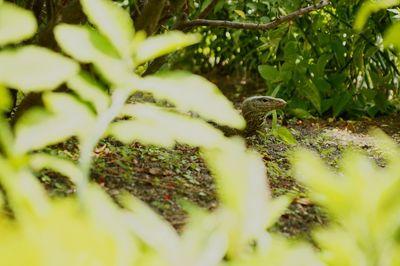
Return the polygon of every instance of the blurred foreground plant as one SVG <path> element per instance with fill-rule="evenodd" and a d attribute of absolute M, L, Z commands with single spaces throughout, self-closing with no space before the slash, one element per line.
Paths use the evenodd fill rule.
<path fill-rule="evenodd" d="M 56 38 L 60 46 L 72 59 L 36 46 L 11 46 L 33 35 L 37 26 L 31 14 L 8 3 L 0 1 L 0 28 L 0 110 L 7 111 L 10 105 L 9 86 L 24 92 L 44 91 L 44 108 L 30 110 L 11 128 L 4 116 L 0 116 L 0 182 L 4 192 L 3 209 L 10 209 L 12 213 L 0 212 L 0 265 L 190 265 L 208 266 L 217 265 L 353 265 L 398 265 L 396 232 L 400 207 L 396 198 L 400 158 L 398 148 L 386 138 L 383 147 L 389 148 L 387 168 L 382 169 L 360 156 L 345 161 L 342 174 L 336 176 L 322 166 L 320 161 L 305 152 L 297 156 L 296 172 L 300 179 L 310 187 L 310 195 L 330 212 L 335 222 L 330 228 L 315 233 L 321 253 L 306 244 L 295 244 L 266 232 L 290 202 L 286 197 L 271 200 L 268 190 L 263 162 L 255 152 L 247 150 L 241 138 L 228 138 L 203 120 L 209 120 L 236 128 L 244 127 L 244 121 L 214 85 L 200 77 L 182 72 L 173 72 L 155 76 L 141 77 L 135 74 L 136 68 L 156 57 L 198 41 L 197 35 L 185 35 L 178 32 L 147 38 L 140 32 L 135 33 L 130 17 L 117 6 L 107 0 L 82 0 L 81 4 L 92 26 L 60 25 L 55 28 Z M 188 206 L 188 223 L 180 234 L 142 202 L 130 195 L 120 196 L 121 209 L 95 184 L 89 183 L 92 152 L 99 139 L 112 136 L 126 143 L 136 141 L 170 148 L 177 142 L 199 147 L 205 161 L 215 177 L 220 205 L 215 211 L 209 212 L 194 206 Z M 76 184 L 77 197 L 50 199 L 33 174 L 44 168 L 59 172 Z M 42 148 L 65 140 L 74 135 L 80 142 L 80 158 L 78 163 L 40 152 Z M 175 105 L 174 109 L 161 108 L 151 104 L 128 104 L 127 99 L 136 91 L 151 92 L 155 98 L 166 100 Z M 74 94 L 51 91 L 65 82 Z M 93 66 L 97 76 L 84 72 L 80 63 Z M 109 96 L 95 77 L 101 78 L 111 91 Z M 200 118 L 193 118 L 185 114 L 189 111 L 197 113 Z"/>
<path fill-rule="evenodd" d="M 60 47 L 70 58 L 47 49 L 31 45 L 23 46 L 13 45 L 33 36 L 37 27 L 32 14 L 9 3 L 0 0 L 0 109 L 7 112 L 10 107 L 9 87 L 25 92 L 43 91 L 44 108 L 34 108 L 25 113 L 11 129 L 5 116 L 0 116 L 0 182 L 5 192 L 5 198 L 12 217 L 1 211 L 0 265 L 9 265 L 221 265 L 253 260 L 256 265 L 263 265 L 270 259 L 263 253 L 275 251 L 274 266 L 291 258 L 285 252 L 287 243 L 269 235 L 265 230 L 272 225 L 289 203 L 288 197 L 271 200 L 268 190 L 263 163 L 256 153 L 246 150 L 243 140 L 236 138 L 229 139 L 205 121 L 211 121 L 236 128 L 244 128 L 244 120 L 213 84 L 198 76 L 183 72 L 172 72 L 143 78 L 135 74 L 137 68 L 157 57 L 199 41 L 198 35 L 170 32 L 163 35 L 146 38 L 143 32 L 135 32 L 129 15 L 111 1 L 103 0 L 82 0 L 81 5 L 91 25 L 58 25 L 55 29 L 55 36 Z M 138 141 L 170 148 L 178 142 L 199 147 L 216 180 L 220 202 L 218 209 L 211 213 L 188 206 L 189 222 L 181 235 L 143 203 L 130 195 L 121 196 L 120 201 L 125 208 L 121 209 L 97 186 L 89 183 L 92 152 L 99 140 L 108 135 L 124 142 Z M 33 174 L 45 168 L 60 173 L 69 178 L 77 186 L 77 197 L 51 200 Z M 78 163 L 40 152 L 44 147 L 64 141 L 74 135 L 80 143 L 80 157 Z M 128 104 L 127 99 L 136 91 L 150 92 L 157 99 L 166 100 L 176 107 L 172 110 L 149 104 Z M 304 265 L 319 264 L 311 248 L 306 248 L 308 254 Z M 72 90 L 74 94 L 51 91 L 64 83 Z M 305 247 L 290 246 L 294 259 Z M 81 68 L 81 63 L 94 68 L 95 76 Z M 200 118 L 192 118 L 186 114 L 190 111 L 197 113 Z M 107 85 L 110 95 L 99 84 Z"/>
<path fill-rule="evenodd" d="M 385 168 L 379 167 L 370 159 L 358 153 L 350 151 L 345 154 L 341 162 L 339 171 L 336 173 L 323 164 L 321 159 L 307 150 L 297 151 L 294 161 L 294 170 L 298 179 L 310 189 L 309 196 L 327 211 L 332 220 L 329 226 L 315 231 L 314 236 L 317 244 L 321 249 L 322 258 L 329 265 L 400 265 L 400 245 L 398 233 L 400 228 L 400 202 L 399 198 L 400 182 L 400 149 L 392 140 L 380 131 L 374 133 L 377 145 L 387 162 Z"/>

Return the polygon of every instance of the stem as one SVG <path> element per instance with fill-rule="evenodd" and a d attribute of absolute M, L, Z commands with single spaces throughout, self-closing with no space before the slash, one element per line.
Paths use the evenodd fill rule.
<path fill-rule="evenodd" d="M 3 152 L 6 158 L 7 157 L 13 156 L 13 150 L 12 145 L 14 142 L 13 134 L 11 128 L 9 124 L 3 116 L 4 115 L 0 114 L 0 154 Z"/>
<path fill-rule="evenodd" d="M 290 21 L 307 13 L 321 9 L 330 4 L 329 0 L 321 0 L 318 4 L 310 6 L 305 7 L 295 11 L 285 16 L 281 16 L 269 23 L 263 24 L 258 23 L 236 22 L 221 20 L 216 20 L 196 19 L 184 22 L 177 26 L 178 29 L 183 29 L 195 27 L 199 26 L 218 27 L 239 29 L 256 30 L 268 30 L 276 27 L 283 23 Z"/>
<path fill-rule="evenodd" d="M 77 191 L 78 197 L 83 198 L 84 192 L 86 190 L 90 173 L 92 153 L 93 150 L 99 141 L 105 134 L 110 124 L 118 115 L 121 111 L 131 92 L 132 91 L 125 88 L 119 88 L 114 91 L 111 97 L 112 100 L 111 105 L 106 111 L 99 115 L 92 132 L 82 142 L 79 164 L 82 174 L 84 178 L 77 183 Z"/>

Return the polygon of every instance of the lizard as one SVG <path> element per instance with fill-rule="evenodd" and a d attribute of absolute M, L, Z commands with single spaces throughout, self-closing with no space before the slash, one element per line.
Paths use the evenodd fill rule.
<path fill-rule="evenodd" d="M 261 128 L 265 121 L 265 117 L 268 112 L 275 110 L 281 109 L 285 107 L 287 103 L 283 99 L 277 98 L 270 96 L 252 96 L 247 98 L 242 102 L 241 107 L 241 112 L 246 122 L 246 128 L 242 131 L 238 131 L 230 128 L 224 127 L 218 127 L 228 136 L 234 135 L 238 135 L 248 136 L 254 134 L 257 130 Z"/>

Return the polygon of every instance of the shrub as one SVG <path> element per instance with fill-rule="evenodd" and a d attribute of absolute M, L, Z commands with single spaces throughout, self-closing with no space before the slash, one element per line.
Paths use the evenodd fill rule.
<path fill-rule="evenodd" d="M 8 86 L 24 92 L 43 92 L 44 109 L 34 108 L 26 112 L 11 129 L 4 115 L 0 119 L 1 134 L 0 179 L 14 218 L 2 213 L 1 262 L 7 265 L 216 265 L 227 256 L 233 261 L 251 252 L 251 243 L 270 241 L 265 230 L 288 203 L 286 197 L 271 201 L 267 188 L 263 163 L 255 153 L 246 150 L 243 140 L 235 138 L 229 139 L 204 120 L 239 128 L 244 127 L 244 120 L 213 84 L 198 76 L 183 72 L 171 72 L 156 76 L 140 77 L 134 71 L 146 62 L 171 51 L 198 42 L 199 36 L 192 34 L 185 35 L 179 32 L 169 32 L 163 35 L 146 38 L 142 32 L 135 32 L 128 14 L 112 2 L 104 0 L 82 0 L 81 5 L 92 26 L 83 26 L 62 24 L 55 27 L 55 37 L 66 56 L 33 45 L 11 46 L 32 36 L 37 28 L 31 13 L 6 2 L 0 4 L 0 14 L 6 14 L 4 27 L 0 27 L 0 43 L 3 47 L 0 53 L 1 110 L 6 111 L 10 105 Z M 121 196 L 120 202 L 125 208 L 118 208 L 104 192 L 95 185 L 88 182 L 90 170 L 92 151 L 99 140 L 107 135 L 124 142 L 138 141 L 170 148 L 177 142 L 198 146 L 216 178 L 220 205 L 216 211 L 209 213 L 194 207 L 188 208 L 189 222 L 181 236 L 146 205 L 130 195 Z M 75 183 L 77 190 L 76 197 L 52 200 L 47 195 L 35 177 L 34 172 L 44 168 L 61 173 Z M 42 148 L 65 140 L 73 136 L 80 142 L 80 159 L 77 163 L 40 152 Z M 175 106 L 174 111 L 149 104 L 126 104 L 130 95 L 137 91 L 151 92 L 157 99 L 167 100 Z M 67 84 L 74 94 L 51 91 L 63 83 Z M 91 75 L 81 67 L 81 63 L 93 66 L 97 76 Z M 189 111 L 196 112 L 200 118 L 191 118 L 185 114 Z M 101 88 L 104 83 L 109 87 L 110 95 Z"/>

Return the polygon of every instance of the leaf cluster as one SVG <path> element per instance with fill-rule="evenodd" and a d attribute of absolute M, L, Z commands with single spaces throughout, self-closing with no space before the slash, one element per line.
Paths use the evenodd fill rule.
<path fill-rule="evenodd" d="M 381 50 L 383 31 L 396 20 L 394 13 L 380 11 L 372 15 L 362 32 L 358 32 L 353 27 L 357 13 L 361 5 L 361 1 L 341 1 L 337 0 L 323 9 L 298 18 L 289 23 L 269 31 L 257 31 L 201 28 L 196 30 L 205 37 L 198 47 L 184 50 L 175 60 L 177 65 L 194 64 L 196 72 L 205 73 L 218 73 L 222 75 L 236 74 L 245 77 L 254 77 L 254 73 L 259 73 L 265 81 L 265 95 L 276 95 L 288 101 L 288 110 L 291 115 L 302 118 L 307 118 L 314 115 L 336 117 L 340 116 L 355 117 L 367 115 L 372 116 L 392 112 L 400 91 L 396 79 L 399 73 L 396 54 L 391 50 Z M 210 18 L 232 21 L 242 21 L 260 23 L 267 23 L 278 17 L 287 14 L 312 3 L 305 1 L 258 1 L 249 0 L 243 1 L 219 2 Z M 381 1 L 385 7 L 393 6 L 396 1 Z"/>
<path fill-rule="evenodd" d="M 82 0 L 81 5 L 93 27 L 63 24 L 57 25 L 54 30 L 56 39 L 67 57 L 47 49 L 31 45 L 16 47 L 12 45 L 34 35 L 37 26 L 32 14 L 7 3 L 0 3 L 1 12 L 7 13 L 5 25 L 15 25 L 26 30 L 17 32 L 1 30 L 0 64 L 3 70 L 0 79 L 2 99 L 1 110 L 7 110 L 10 104 L 9 87 L 25 92 L 43 92 L 44 108 L 34 108 L 25 113 L 12 129 L 4 116 L 0 117 L 0 182 L 7 194 L 7 200 L 14 216 L 13 220 L 1 212 L 3 222 L 0 226 L 3 236 L 1 243 L 2 261 L 8 265 L 138 265 L 218 265 L 226 255 L 232 258 L 238 257 L 250 247 L 251 240 L 261 237 L 266 238 L 265 228 L 271 225 L 288 202 L 287 197 L 272 201 L 268 193 L 263 163 L 255 153 L 246 150 L 244 142 L 238 138 L 229 139 L 205 120 L 242 129 L 245 121 L 215 86 L 201 77 L 184 72 L 163 73 L 157 76 L 141 77 L 134 73 L 136 68 L 147 61 L 171 51 L 199 41 L 199 35 L 174 32 L 147 38 L 141 32 L 135 32 L 130 16 L 116 5 L 106 0 Z M 182 237 L 146 205 L 130 195 L 122 196 L 119 200 L 124 209 L 120 209 L 99 187 L 89 182 L 92 152 L 99 140 L 107 135 L 127 143 L 134 141 L 170 148 L 178 142 L 194 146 L 199 146 L 206 162 L 216 177 L 221 205 L 213 214 L 189 205 L 190 219 Z M 77 197 L 55 200 L 50 200 L 34 174 L 42 168 L 61 173 L 76 185 Z M 61 142 L 73 136 L 79 140 L 80 156 L 78 163 L 42 152 L 43 147 Z M 138 91 L 152 93 L 155 98 L 168 101 L 174 105 L 173 109 L 163 108 L 150 104 L 132 104 L 128 102 L 129 96 Z M 73 93 L 53 92 L 61 83 L 66 83 Z M 84 70 L 80 64 L 92 64 L 96 72 L 94 76 Z M 96 77 L 100 77 L 109 86 L 110 95 L 105 92 Z M 198 119 L 187 116 L 188 111 L 198 113 Z M 22 250 L 24 257 L 19 255 Z"/>
<path fill-rule="evenodd" d="M 24 91 L 44 91 L 44 108 L 31 110 L 23 115 L 12 129 L 4 116 L 0 115 L 0 182 L 13 217 L 0 211 L 0 262 L 5 265 L 234 265 L 399 265 L 398 214 L 400 207 L 397 194 L 400 177 L 399 148 L 383 135 L 377 137 L 387 159 L 387 168 L 379 168 L 363 156 L 351 155 L 344 160 L 341 171 L 335 174 L 324 166 L 318 158 L 302 150 L 294 157 L 295 175 L 310 188 L 310 197 L 326 208 L 335 221 L 326 229 L 316 232 L 315 237 L 320 249 L 315 249 L 304 243 L 293 243 L 266 231 L 276 220 L 290 202 L 290 197 L 271 199 L 268 191 L 263 162 L 255 152 L 247 150 L 243 140 L 239 138 L 227 138 L 204 120 L 210 120 L 239 129 L 245 125 L 243 119 L 212 84 L 199 76 L 177 72 L 143 78 L 134 73 L 139 64 L 175 49 L 197 42 L 199 36 L 175 32 L 148 38 L 135 31 L 128 14 L 108 0 L 81 0 L 81 4 L 93 27 L 61 24 L 55 28 L 55 34 L 60 46 L 69 57 L 32 45 L 13 47 L 15 43 L 25 40 L 35 34 L 36 24 L 31 13 L 0 0 L 0 14 L 7 13 L 4 24 L 0 24 L 0 64 L 3 68 L 0 77 L 0 110 L 5 111 L 10 107 L 9 86 Z M 96 185 L 88 182 L 92 153 L 99 139 L 111 135 L 122 142 L 138 141 L 169 148 L 177 142 L 200 147 L 201 153 L 216 179 L 219 207 L 211 213 L 186 203 L 190 219 L 180 235 L 144 203 L 129 194 L 119 197 L 120 208 Z M 36 178 L 34 173 L 42 169 L 49 169 L 63 174 L 76 185 L 78 196 L 51 200 Z M 78 163 L 43 152 L 42 148 L 65 140 L 73 136 L 79 140 L 80 158 Z M 174 109 L 161 108 L 151 104 L 127 104 L 128 96 L 137 91 L 151 92 L 156 99 L 166 99 L 175 105 Z M 52 91 L 61 83 L 65 83 L 73 90 L 73 94 Z M 81 63 L 94 65 L 96 77 L 84 71 Z M 108 95 L 98 83 L 97 75 L 104 79 L 110 90 Z M 2 25 L 14 25 L 22 31 L 5 30 Z M 187 111 L 196 112 L 200 117 L 194 118 L 186 115 Z M 39 64 L 40 57 L 41 69 L 31 63 Z"/>

